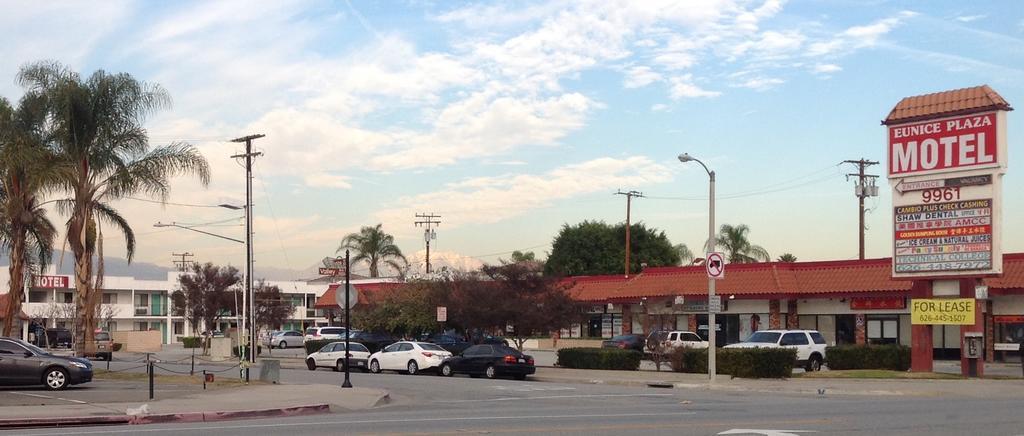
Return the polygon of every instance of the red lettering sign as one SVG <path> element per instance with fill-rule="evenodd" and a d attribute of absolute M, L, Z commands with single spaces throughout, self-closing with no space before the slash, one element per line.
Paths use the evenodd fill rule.
<path fill-rule="evenodd" d="M 45 275 L 41 276 L 33 276 L 33 286 L 39 288 L 69 288 L 70 281 L 68 276 L 52 276 Z"/>
<path fill-rule="evenodd" d="M 853 310 L 864 310 L 897 309 L 906 309 L 906 300 L 902 297 L 859 297 L 857 298 L 851 298 L 850 307 Z"/>
<path fill-rule="evenodd" d="M 1024 316 L 1010 315 L 999 315 L 993 317 L 995 323 L 1024 323 Z"/>
<path fill-rule="evenodd" d="M 936 121 L 929 121 L 889 127 L 889 175 L 906 175 L 931 172 L 939 170 L 991 165 L 997 163 L 996 113 L 989 113 L 959 117 Z"/>

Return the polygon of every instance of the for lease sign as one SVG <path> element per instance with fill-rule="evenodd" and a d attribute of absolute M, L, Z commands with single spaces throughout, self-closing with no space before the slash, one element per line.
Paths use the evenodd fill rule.
<path fill-rule="evenodd" d="M 899 125 L 889 127 L 889 176 L 919 174 L 942 170 L 968 169 L 974 167 L 989 166 L 997 163 L 997 117 L 995 112 Z"/>
<path fill-rule="evenodd" d="M 911 316 L 912 324 L 919 325 L 971 325 L 975 324 L 975 311 L 976 303 L 974 299 L 966 298 L 957 299 L 911 299 Z"/>

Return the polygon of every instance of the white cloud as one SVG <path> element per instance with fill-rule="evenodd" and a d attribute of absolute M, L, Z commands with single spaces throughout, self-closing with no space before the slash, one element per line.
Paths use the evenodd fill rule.
<path fill-rule="evenodd" d="M 747 88 L 759 91 L 764 91 L 775 87 L 785 82 L 784 80 L 778 78 L 762 77 L 755 77 L 744 80 L 746 81 L 731 85 L 735 87 Z"/>
<path fill-rule="evenodd" d="M 312 187 L 345 189 L 349 189 L 353 186 L 349 183 L 350 177 L 325 173 L 314 173 L 306 176 L 304 180 L 306 185 Z"/>
<path fill-rule="evenodd" d="M 651 106 L 650 110 L 653 112 L 666 112 L 670 110 L 672 108 L 668 105 L 659 103 Z"/>
<path fill-rule="evenodd" d="M 670 78 L 671 87 L 670 88 L 670 97 L 676 100 L 684 98 L 708 98 L 720 96 L 722 92 L 706 90 L 692 83 L 692 75 L 688 74 L 682 76 L 678 76 Z"/>
<path fill-rule="evenodd" d="M 662 76 L 647 66 L 637 66 L 629 68 L 626 72 L 626 77 L 623 85 L 627 88 L 637 88 L 644 87 L 654 82 L 662 80 Z"/>
<path fill-rule="evenodd" d="M 959 16 L 955 17 L 955 20 L 966 23 L 971 22 L 982 19 L 987 18 L 988 15 L 982 14 L 975 15 Z"/>
<path fill-rule="evenodd" d="M 839 55 L 852 50 L 875 46 L 882 37 L 892 31 L 908 19 L 918 15 L 915 11 L 902 11 L 894 16 L 878 20 L 868 25 L 853 26 L 846 29 L 834 38 L 830 40 L 811 43 L 806 54 L 812 56 Z"/>
<path fill-rule="evenodd" d="M 838 72 L 843 70 L 840 66 L 833 64 L 817 64 L 813 66 L 812 71 L 817 74 L 829 74 Z"/>
<path fill-rule="evenodd" d="M 450 184 L 443 190 L 401 198 L 396 206 L 379 211 L 375 215 L 376 219 L 392 227 L 404 226 L 409 217 L 424 210 L 431 210 L 445 217 L 445 228 L 452 229 L 471 224 L 488 224 L 527 214 L 531 210 L 547 206 L 557 201 L 590 193 L 607 191 L 623 186 L 641 187 L 648 184 L 664 182 L 672 178 L 670 169 L 646 157 L 635 156 L 621 159 L 601 158 L 577 164 L 567 165 L 542 174 L 523 174 L 474 178 Z"/>

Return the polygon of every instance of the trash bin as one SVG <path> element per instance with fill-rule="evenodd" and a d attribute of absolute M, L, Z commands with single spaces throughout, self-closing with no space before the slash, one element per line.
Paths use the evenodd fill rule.
<path fill-rule="evenodd" d="M 280 380 L 280 360 L 262 360 L 261 363 L 259 380 L 265 382 L 269 382 L 274 384 L 278 384 Z"/>

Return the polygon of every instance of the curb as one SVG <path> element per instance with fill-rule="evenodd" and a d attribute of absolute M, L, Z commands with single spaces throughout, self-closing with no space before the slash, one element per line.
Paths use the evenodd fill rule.
<path fill-rule="evenodd" d="M 179 422 L 185 423 L 194 422 L 207 422 L 256 418 L 288 417 L 330 413 L 331 409 L 329 404 L 316 404 L 295 407 L 232 411 L 200 412 L 171 413 L 167 414 L 99 416 L 9 419 L 0 419 L 0 430 L 51 427 L 51 428 L 107 425 L 136 425 Z M 384 395 L 378 402 L 387 400 L 388 395 Z"/>

